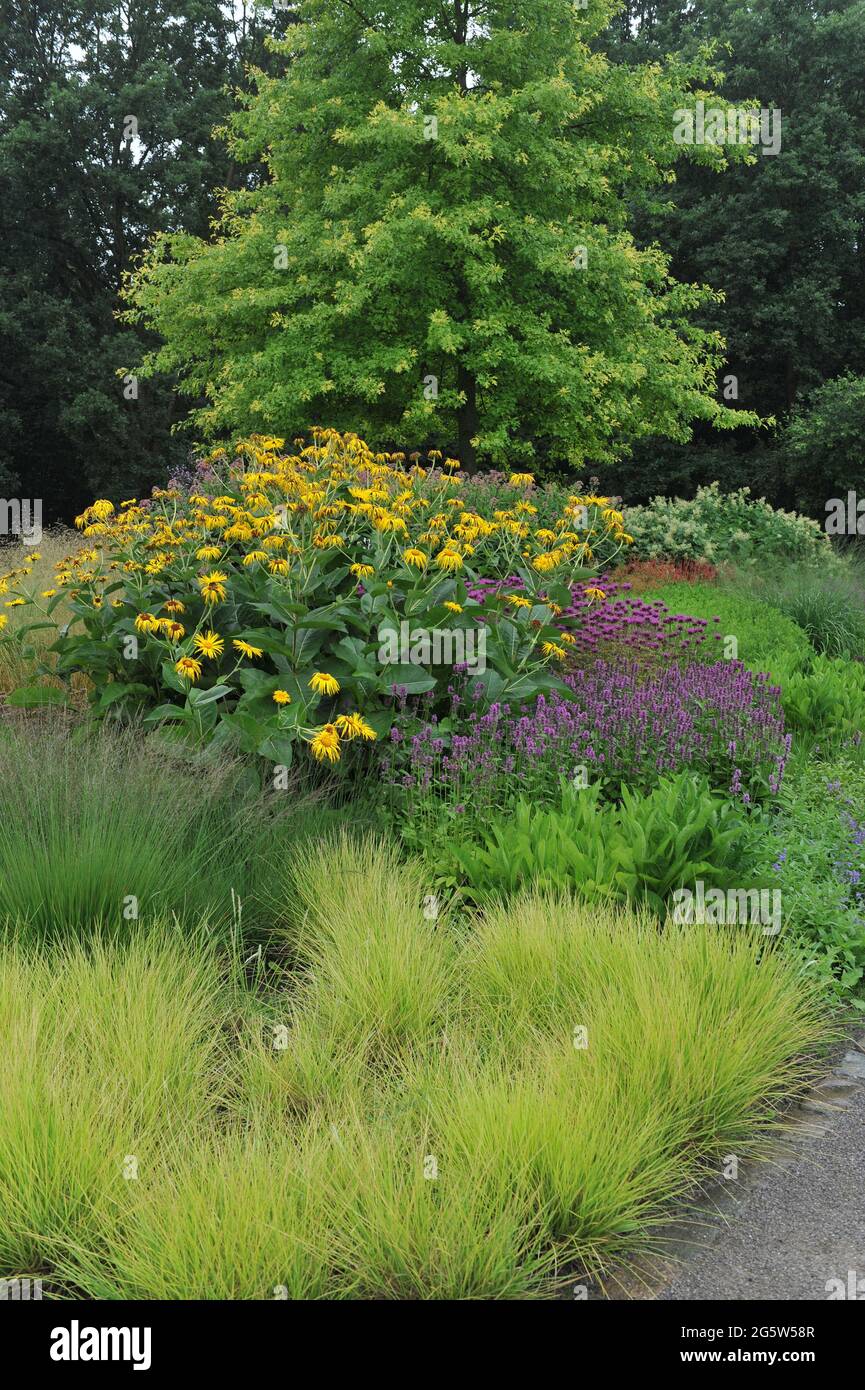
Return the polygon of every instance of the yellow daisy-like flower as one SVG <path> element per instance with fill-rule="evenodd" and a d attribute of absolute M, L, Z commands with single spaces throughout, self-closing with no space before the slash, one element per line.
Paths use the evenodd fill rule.
<path fill-rule="evenodd" d="M 326 724 L 317 732 L 310 742 L 312 752 L 317 761 L 322 761 L 326 760 L 333 763 L 338 762 L 341 756 L 340 739 L 336 726 L 332 724 Z"/>
<path fill-rule="evenodd" d="M 282 558 L 271 560 L 268 565 L 268 569 L 271 574 L 288 574 L 290 570 L 290 565 L 288 560 Z"/>
<path fill-rule="evenodd" d="M 542 644 L 542 650 L 543 654 L 549 657 L 554 657 L 561 660 L 565 658 L 567 654 L 564 648 L 552 642 L 546 641 Z"/>
<path fill-rule="evenodd" d="M 374 568 L 371 564 L 355 563 L 350 566 L 350 573 L 359 579 L 365 579 L 371 577 L 374 573 Z"/>
<path fill-rule="evenodd" d="M 176 642 L 180 641 L 185 635 L 185 628 L 180 622 L 169 620 L 163 624 L 163 629 L 171 641 Z"/>
<path fill-rule="evenodd" d="M 532 565 L 535 570 L 542 573 L 548 572 L 556 568 L 561 561 L 561 553 L 554 551 L 537 555 L 532 561 Z"/>
<path fill-rule="evenodd" d="M 463 567 L 463 558 L 459 553 L 451 548 L 446 547 L 440 551 L 436 557 L 435 562 L 438 568 L 447 571 L 455 571 Z"/>
<path fill-rule="evenodd" d="M 15 599 L 8 601 L 5 606 L 7 607 L 24 606 L 26 601 L 25 599 L 21 598 L 15 598 Z"/>
<path fill-rule="evenodd" d="M 0 631 L 2 631 L 8 623 L 8 615 L 4 614 L 0 614 Z"/>
<path fill-rule="evenodd" d="M 56 589 L 46 589 L 48 590 L 42 591 L 41 596 L 44 598 L 50 598 L 56 595 L 57 591 Z"/>
<path fill-rule="evenodd" d="M 223 654 L 224 648 L 224 641 L 222 637 L 211 630 L 197 635 L 193 638 L 193 645 L 197 653 L 210 660 L 215 660 Z"/>
<path fill-rule="evenodd" d="M 570 632 L 562 631 L 559 633 L 560 641 L 569 645 L 576 645 L 576 638 Z"/>
<path fill-rule="evenodd" d="M 224 600 L 227 594 L 226 584 L 228 576 L 219 570 L 200 577 L 198 582 L 202 597 L 206 603 L 211 604 Z"/>
<path fill-rule="evenodd" d="M 215 546 L 203 546 L 196 550 L 196 558 L 203 561 L 214 561 L 219 559 L 222 552 L 220 548 Z"/>
<path fill-rule="evenodd" d="M 509 485 L 516 488 L 531 487 L 534 483 L 534 476 L 530 473 L 512 473 L 509 478 Z"/>
<path fill-rule="evenodd" d="M 606 592 L 595 586 L 589 586 L 584 591 L 584 595 L 591 601 L 600 601 L 606 599 Z"/>
<path fill-rule="evenodd" d="M 337 679 L 328 673 L 322 672 L 315 672 L 308 683 L 311 688 L 317 693 L 321 695 L 329 696 L 337 694 L 340 690 L 340 685 Z"/>
<path fill-rule="evenodd" d="M 272 697 L 273 701 L 279 705 L 289 705 L 292 701 L 292 697 L 286 690 L 278 689 L 273 692 Z"/>
<path fill-rule="evenodd" d="M 200 678 L 202 669 L 200 662 L 193 658 L 188 656 L 183 656 L 175 664 L 175 669 L 182 678 L 193 683 Z"/>
<path fill-rule="evenodd" d="M 159 619 L 149 612 L 142 612 L 137 615 L 134 621 L 134 626 L 139 632 L 146 633 L 154 633 L 159 630 L 160 624 Z"/>
<path fill-rule="evenodd" d="M 427 555 L 421 550 L 417 548 L 408 548 L 403 553 L 403 560 L 407 565 L 422 571 L 426 568 L 428 561 Z"/>
<path fill-rule="evenodd" d="M 368 740 L 375 740 L 377 736 L 376 732 L 363 718 L 360 714 L 355 712 L 350 714 L 340 714 L 335 721 L 340 734 L 347 739 L 358 737 Z"/>
<path fill-rule="evenodd" d="M 506 601 L 514 607 L 527 609 L 532 607 L 531 602 L 523 596 L 518 594 L 510 594 L 506 596 Z"/>
<path fill-rule="evenodd" d="M 255 550 L 245 555 L 242 562 L 244 566 L 249 566 L 258 563 L 266 563 L 269 557 L 267 551 Z"/>
<path fill-rule="evenodd" d="M 232 639 L 232 644 L 236 650 L 249 659 L 260 658 L 263 654 L 263 650 L 252 645 L 241 639 Z"/>
<path fill-rule="evenodd" d="M 166 613 L 177 614 L 185 612 L 185 606 L 181 601 L 174 599 L 170 599 L 165 604 Z"/>
<path fill-rule="evenodd" d="M 447 610 L 453 613 L 458 614 L 463 611 L 461 605 L 452 601 L 446 601 L 442 604 Z"/>

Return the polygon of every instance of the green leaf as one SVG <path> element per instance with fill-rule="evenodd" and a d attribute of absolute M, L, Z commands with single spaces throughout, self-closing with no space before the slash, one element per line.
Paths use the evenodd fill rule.
<path fill-rule="evenodd" d="M 71 703 L 66 691 L 52 686 L 28 686 L 15 689 L 6 698 L 5 703 L 10 706 L 20 708 L 31 708 L 49 706 L 67 706 Z"/>
<path fill-rule="evenodd" d="M 191 706 L 197 709 L 215 702 L 227 695 L 233 693 L 233 687 L 219 684 L 206 689 L 196 688 L 191 688 L 188 693 L 188 699 Z"/>

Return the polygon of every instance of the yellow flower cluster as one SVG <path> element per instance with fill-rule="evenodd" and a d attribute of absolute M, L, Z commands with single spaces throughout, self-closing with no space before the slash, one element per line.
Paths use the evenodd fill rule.
<path fill-rule="evenodd" d="M 259 435 L 240 442 L 233 453 L 217 449 L 206 462 L 199 490 L 157 489 L 149 500 L 96 501 L 75 519 L 85 545 L 58 566 L 55 582 L 41 597 L 52 606 L 69 599 L 93 637 L 116 650 L 125 632 L 163 648 L 161 670 L 182 690 L 210 677 L 242 699 L 260 677 L 242 668 L 272 650 L 264 638 L 268 607 L 277 604 L 279 617 L 358 600 L 367 589 L 401 602 L 404 596 L 433 595 L 447 579 L 457 582 L 442 606 L 456 618 L 466 600 L 462 579 L 535 571 L 539 586 L 571 582 L 581 566 L 609 564 L 629 541 L 620 514 L 606 497 L 569 497 L 560 515 L 543 527 L 533 525 L 532 474 L 514 473 L 508 481 L 521 495 L 511 507 L 484 516 L 464 502 L 458 462 L 431 451 L 426 469 L 419 455 L 374 452 L 357 436 L 323 429 L 313 431 L 311 443 Z M 290 648 L 286 666 L 305 686 L 270 677 L 265 699 L 282 733 L 304 737 L 318 760 L 336 762 L 346 739 L 376 737 L 360 714 L 330 712 L 328 724 L 308 728 L 303 717 L 323 700 L 339 696 L 341 682 L 326 669 L 313 672 L 300 658 L 295 665 Z M 567 654 L 558 641 L 538 645 L 537 658 L 558 662 Z M 529 605 L 529 597 L 509 595 L 514 611 Z M 356 692 L 342 690 L 342 706 Z M 315 659 L 327 667 L 326 650 Z"/>
<path fill-rule="evenodd" d="M 371 578 L 384 563 L 423 573 L 430 565 L 448 574 L 472 565 L 479 550 L 493 551 L 499 561 L 528 562 L 540 575 L 564 575 L 577 564 L 591 564 L 601 538 L 621 547 L 630 543 L 620 514 L 605 497 L 570 497 L 563 513 L 550 528 L 532 528 L 529 519 L 535 509 L 524 500 L 488 519 L 467 507 L 459 496 L 458 461 L 446 460 L 446 470 L 431 483 L 418 455 L 373 452 L 359 437 L 330 430 L 316 430 L 311 444 L 286 453 L 284 440 L 256 435 L 238 445 L 223 494 L 192 494 L 185 509 L 176 491 L 158 491 L 155 503 L 125 502 L 117 512 L 109 501 L 97 501 L 75 520 L 86 537 L 128 542 L 150 553 L 149 561 L 131 560 L 154 574 L 170 565 L 179 548 L 192 550 L 197 560 L 217 567 L 201 573 L 197 582 L 206 603 L 224 602 L 230 577 L 225 565 L 265 566 L 270 573 L 302 581 L 318 552 L 339 551 L 358 580 Z M 512 474 L 510 483 L 528 492 L 535 482 L 531 474 Z M 215 467 L 227 467 L 224 449 L 208 460 Z M 608 546 L 602 558 L 605 565 L 612 558 Z"/>

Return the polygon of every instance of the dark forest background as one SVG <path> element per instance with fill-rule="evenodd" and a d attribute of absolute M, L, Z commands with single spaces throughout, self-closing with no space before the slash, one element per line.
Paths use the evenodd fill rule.
<path fill-rule="evenodd" d="M 116 318 L 123 274 L 154 232 L 181 229 L 205 236 L 216 207 L 212 190 L 256 179 L 259 171 L 237 166 L 215 130 L 225 120 L 249 64 L 267 69 L 276 62 L 265 42 L 293 22 L 289 5 L 261 8 L 212 0 L 131 0 L 126 5 L 83 0 L 0 1 L 0 495 L 45 498 L 46 520 L 68 520 L 96 495 L 137 496 L 186 462 L 190 440 L 171 431 L 187 407 L 167 382 L 139 382 L 136 400 L 116 368 L 140 355 L 128 338 L 137 331 Z M 636 503 L 658 492 L 687 494 L 716 477 L 726 489 L 746 484 L 776 503 L 823 517 L 825 499 L 865 485 L 862 445 L 865 415 L 865 0 L 630 0 L 604 35 L 603 46 L 617 63 L 646 63 L 717 39 L 725 98 L 780 108 L 784 116 L 781 152 L 718 175 L 683 161 L 677 183 L 631 213 L 637 240 L 662 243 L 678 279 L 706 282 L 727 296 L 710 314 L 729 344 L 723 377 L 736 377 L 739 406 L 776 419 L 776 426 L 717 435 L 699 431 L 687 446 L 651 440 L 602 477 L 603 485 Z M 135 113 L 138 133 L 129 134 L 128 114 Z"/>

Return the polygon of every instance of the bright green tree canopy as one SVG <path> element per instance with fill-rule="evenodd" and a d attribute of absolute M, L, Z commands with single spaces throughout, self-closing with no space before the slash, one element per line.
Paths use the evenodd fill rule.
<path fill-rule="evenodd" d="M 702 60 L 688 67 L 613 65 L 591 45 L 617 6 L 601 0 L 584 7 L 558 0 L 305 0 L 282 51 L 291 60 L 285 77 L 260 77 L 230 132 L 236 159 L 265 163 L 267 181 L 225 195 L 214 241 L 172 235 L 160 238 L 130 282 L 131 317 L 158 332 L 163 344 L 145 363 L 144 373 L 175 372 L 184 392 L 206 401 L 191 417 L 205 436 L 262 430 L 293 434 L 319 423 L 356 431 L 378 445 L 439 445 L 464 461 L 607 460 L 647 433 L 685 439 L 694 418 L 728 425 L 744 418 L 720 405 L 715 378 L 723 349 L 719 335 L 693 327 L 691 314 L 713 297 L 707 289 L 674 282 L 658 247 L 638 251 L 628 230 L 629 198 L 667 179 L 682 153 L 720 167 L 727 157 L 721 147 L 680 147 L 673 142 L 674 110 L 695 100 L 686 90 L 713 77 Z"/>

